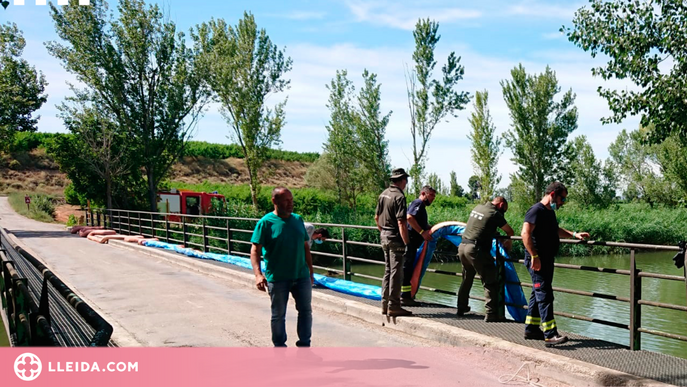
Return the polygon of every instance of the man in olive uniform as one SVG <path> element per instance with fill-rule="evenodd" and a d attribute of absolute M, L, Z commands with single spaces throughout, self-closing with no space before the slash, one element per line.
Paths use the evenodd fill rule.
<path fill-rule="evenodd" d="M 471 213 L 464 231 L 458 252 L 462 267 L 462 281 L 458 294 L 458 315 L 463 315 L 470 310 L 468 305 L 469 295 L 476 272 L 480 275 L 484 287 L 486 302 L 486 322 L 493 322 L 504 321 L 503 309 L 499 307 L 498 269 L 491 254 L 492 241 L 497 232 L 497 228 L 501 228 L 509 236 L 514 236 L 514 231 L 505 219 L 504 215 L 508 208 L 507 200 L 501 196 L 496 196 L 492 202 L 476 206 Z M 505 248 L 510 249 L 512 241 L 508 240 L 504 244 Z"/>
<path fill-rule="evenodd" d="M 380 232 L 380 237 L 385 259 L 385 270 L 382 283 L 382 313 L 389 316 L 408 316 L 413 314 L 401 307 L 401 287 L 403 273 L 402 269 L 409 239 L 406 216 L 406 199 L 403 191 L 407 185 L 408 175 L 401 167 L 392 171 L 391 179 L 392 184 L 380 194 L 376 208 L 375 221 Z"/>

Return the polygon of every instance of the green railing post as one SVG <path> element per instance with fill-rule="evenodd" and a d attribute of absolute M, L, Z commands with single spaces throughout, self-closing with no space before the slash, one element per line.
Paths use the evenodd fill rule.
<path fill-rule="evenodd" d="M 228 218 L 226 221 L 227 241 L 227 251 L 228 255 L 231 255 L 232 254 L 231 245 L 232 235 L 232 231 L 230 225 L 230 221 Z"/>
<path fill-rule="evenodd" d="M 101 226 L 101 212 L 100 210 L 96 210 L 97 226 Z"/>
<path fill-rule="evenodd" d="M 203 247 L 203 252 L 208 252 L 208 242 L 206 224 L 206 219 L 203 215 L 202 219 L 202 223 Z"/>
<path fill-rule="evenodd" d="M 342 253 L 343 263 L 344 279 L 350 281 L 351 279 L 351 272 L 350 261 L 348 260 L 347 253 L 347 239 L 345 231 L 345 227 L 342 227 Z"/>
<path fill-rule="evenodd" d="M 168 244 L 169 242 L 169 220 L 168 215 L 165 215 L 165 239 Z"/>
<path fill-rule="evenodd" d="M 635 250 L 631 248 L 630 257 L 631 262 L 630 266 L 630 322 L 629 326 L 630 334 L 630 350 L 641 350 L 641 334 L 638 329 L 641 327 L 641 306 L 639 302 L 641 299 L 641 278 L 639 274 L 642 270 L 638 270 L 636 265 Z"/>
<path fill-rule="evenodd" d="M 130 211 L 127 211 L 127 234 L 131 235 L 131 220 Z"/>
<path fill-rule="evenodd" d="M 182 216 L 182 232 L 183 246 L 186 247 L 187 247 L 187 234 L 186 217 L 184 216 Z"/>

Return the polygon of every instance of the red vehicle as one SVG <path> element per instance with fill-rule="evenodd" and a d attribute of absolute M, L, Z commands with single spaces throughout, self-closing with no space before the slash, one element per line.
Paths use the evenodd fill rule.
<path fill-rule="evenodd" d="M 176 214 L 201 215 L 211 214 L 214 208 L 225 208 L 226 201 L 224 196 L 216 192 L 210 193 L 200 192 L 196 192 L 189 190 L 179 190 L 173 189 L 168 192 L 158 192 L 158 211 L 163 213 Z M 173 215 L 168 215 L 168 219 L 172 221 L 180 221 L 181 217 Z"/>

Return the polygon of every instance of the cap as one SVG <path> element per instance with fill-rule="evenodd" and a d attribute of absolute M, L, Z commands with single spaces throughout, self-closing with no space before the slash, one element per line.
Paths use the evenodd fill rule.
<path fill-rule="evenodd" d="M 404 178 L 409 176 L 405 171 L 403 168 L 397 168 L 392 170 L 391 177 L 392 180 Z"/>

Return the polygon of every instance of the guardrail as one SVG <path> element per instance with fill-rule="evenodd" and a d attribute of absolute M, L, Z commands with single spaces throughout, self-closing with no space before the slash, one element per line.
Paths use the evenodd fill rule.
<path fill-rule="evenodd" d="M 687 342 L 687 336 L 644 328 L 641 323 L 642 305 L 687 312 L 687 306 L 664 303 L 642 299 L 642 278 L 685 282 L 687 291 L 687 258 L 683 249 L 678 246 L 657 245 L 611 242 L 564 240 L 560 243 L 626 248 L 630 253 L 630 270 L 555 263 L 556 268 L 597 272 L 602 274 L 628 276 L 630 290 L 629 297 L 609 294 L 554 287 L 554 291 L 580 296 L 611 300 L 630 305 L 630 316 L 627 324 L 558 311 L 554 315 L 629 330 L 630 350 L 641 350 L 641 332 Z M 260 219 L 201 215 L 187 215 L 113 209 L 109 210 L 95 209 L 86 212 L 86 224 L 105 226 L 121 233 L 138 234 L 195 247 L 205 252 L 218 251 L 236 255 L 249 256 L 250 243 L 249 238 L 253 231 L 253 225 L 248 230 L 248 224 L 254 224 Z M 358 252 L 370 252 L 372 248 L 381 254 L 381 245 L 375 242 L 350 240 L 350 234 L 355 231 L 367 231 L 366 236 L 375 235 L 378 241 L 377 227 L 336 224 L 312 223 L 317 226 L 340 229 L 340 238 L 328 238 L 325 244 L 336 245 L 335 252 L 311 251 L 313 255 L 342 261 L 339 267 L 315 265 L 315 268 L 340 274 L 347 280 L 357 277 L 380 281 L 381 277 L 351 271 L 351 262 L 384 265 L 383 258 L 359 257 L 351 250 L 357 248 Z M 638 268 L 635 255 L 637 250 L 674 251 L 680 254 L 685 262 L 685 275 L 679 276 L 645 272 Z M 462 277 L 462 273 L 446 271 L 428 268 L 426 272 L 454 277 Z M 421 286 L 422 290 L 451 295 L 456 293 L 447 290 Z M 513 284 L 531 288 L 531 283 L 518 282 Z M 470 298 L 484 301 L 484 297 L 470 296 Z M 520 237 L 500 237 L 520 241 Z M 526 305 L 507 305 L 527 309 Z M 511 262 L 525 262 L 511 258 Z"/>
<path fill-rule="evenodd" d="M 12 242 L 6 232 L 0 228 L 0 258 L 2 258 L 2 276 L 0 280 L 0 292 L 4 309 L 9 323 L 7 328 L 12 346 L 115 346 L 109 340 L 114 329 L 44 265 L 24 249 Z"/>

